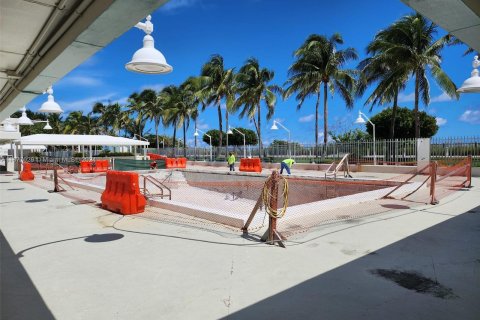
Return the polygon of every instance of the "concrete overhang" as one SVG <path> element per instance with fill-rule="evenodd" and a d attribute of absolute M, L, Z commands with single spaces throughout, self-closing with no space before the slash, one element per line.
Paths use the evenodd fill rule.
<path fill-rule="evenodd" d="M 154 11 L 169 0 L 18 0 L 17 0 L 1 0 L 0 5 L 0 121 L 6 118 L 30 101 L 95 53 L 123 34 L 138 22 Z"/>
<path fill-rule="evenodd" d="M 480 52 L 480 0 L 401 0 L 406 4 L 444 29 L 478 52 Z"/>

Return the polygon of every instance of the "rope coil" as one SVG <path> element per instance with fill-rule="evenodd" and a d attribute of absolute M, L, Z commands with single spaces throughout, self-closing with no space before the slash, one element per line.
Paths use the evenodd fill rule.
<path fill-rule="evenodd" d="M 270 204 L 270 201 L 272 197 L 271 188 L 273 176 L 271 176 L 265 181 L 262 193 L 262 197 L 266 212 L 273 218 L 281 218 L 285 215 L 288 205 L 288 182 L 283 176 L 279 176 L 283 181 L 283 188 L 282 195 L 284 200 L 283 202 L 283 206 L 280 210 L 272 208 Z"/>

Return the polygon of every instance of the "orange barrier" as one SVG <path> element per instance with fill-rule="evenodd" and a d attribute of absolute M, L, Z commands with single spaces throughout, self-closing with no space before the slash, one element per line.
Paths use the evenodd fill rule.
<path fill-rule="evenodd" d="M 260 158 L 241 158 L 240 161 L 240 165 L 239 169 L 240 171 L 249 172 L 259 172 L 259 174 L 262 170 L 261 161 L 260 163 Z"/>
<path fill-rule="evenodd" d="M 80 161 L 80 172 L 83 173 L 88 173 L 92 172 L 93 168 L 92 167 L 92 161 Z"/>
<path fill-rule="evenodd" d="M 166 158 L 165 160 L 165 164 L 167 169 L 180 168 L 186 168 L 187 159 L 185 158 Z"/>
<path fill-rule="evenodd" d="M 23 181 L 29 181 L 34 180 L 34 175 L 31 169 L 31 164 L 27 162 L 24 162 L 23 165 L 23 169 L 21 173 L 20 174 L 20 180 Z"/>
<path fill-rule="evenodd" d="M 167 156 L 165 156 L 157 154 L 151 153 L 147 153 L 147 156 L 151 157 L 150 158 L 150 160 L 163 160 L 167 159 Z"/>
<path fill-rule="evenodd" d="M 138 173 L 117 171 L 108 171 L 107 174 L 106 187 L 101 197 L 102 204 L 102 208 L 119 213 L 124 215 L 140 213 L 144 211 L 146 203 L 145 197 L 140 193 L 139 186 L 139 178 Z"/>
<path fill-rule="evenodd" d="M 106 172 L 110 169 L 109 160 L 97 160 L 95 161 L 95 165 L 93 168 L 93 172 Z"/>

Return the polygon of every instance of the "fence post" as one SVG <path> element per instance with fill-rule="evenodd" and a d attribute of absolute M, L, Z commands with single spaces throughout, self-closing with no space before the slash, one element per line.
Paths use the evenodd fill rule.
<path fill-rule="evenodd" d="M 467 178 L 467 182 L 465 186 L 466 188 L 470 188 L 472 187 L 471 183 L 472 179 L 472 157 L 470 154 L 467 158 L 467 173 L 466 171 Z"/>
<path fill-rule="evenodd" d="M 438 165 L 436 161 L 434 161 L 430 163 L 430 203 L 431 204 L 433 205 L 438 204 L 438 200 L 435 197 L 436 177 L 437 173 L 437 167 Z"/>
<path fill-rule="evenodd" d="M 278 207 L 278 188 L 279 174 L 277 170 L 272 171 L 272 178 L 270 181 L 270 185 L 269 187 L 271 196 L 269 205 L 272 210 L 276 211 Z M 267 240 L 270 244 L 274 244 L 275 234 L 276 229 L 277 219 L 269 215 L 269 227 L 268 240 Z"/>

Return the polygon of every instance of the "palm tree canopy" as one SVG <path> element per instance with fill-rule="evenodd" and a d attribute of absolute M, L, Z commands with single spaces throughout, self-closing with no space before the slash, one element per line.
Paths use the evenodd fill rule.
<path fill-rule="evenodd" d="M 198 91 L 197 96 L 203 101 L 205 101 L 204 107 L 222 100 L 222 99 L 226 99 L 227 108 L 233 104 L 234 96 L 233 86 L 234 76 L 234 68 L 225 69 L 224 64 L 223 57 L 219 55 L 213 55 L 209 61 L 205 64 L 203 66 L 201 70 L 201 76 L 199 80 L 203 85 Z"/>
<path fill-rule="evenodd" d="M 274 79 L 274 72 L 266 68 L 261 68 L 257 59 L 255 58 L 249 58 L 241 68 L 236 76 L 236 84 L 235 89 L 238 93 L 238 96 L 234 104 L 234 109 L 237 109 L 241 106 L 243 106 L 240 116 L 244 118 L 245 114 L 251 120 L 257 112 L 257 107 L 260 107 L 260 102 L 264 100 L 268 109 L 267 119 L 270 119 L 273 115 L 277 99 L 276 94 L 282 93 L 281 87 L 268 83 Z"/>
<path fill-rule="evenodd" d="M 417 76 L 419 83 L 419 92 L 422 102 L 427 106 L 430 102 L 430 84 L 426 74 L 428 69 L 432 77 L 444 92 L 451 97 L 458 98 L 457 88 L 453 82 L 443 70 L 440 65 L 442 60 L 441 55 L 441 51 L 448 42 L 448 37 L 442 37 L 435 41 L 434 38 L 437 32 L 437 26 L 418 13 L 405 16 L 377 34 L 378 41 L 374 41 L 368 49 L 373 52 L 381 51 L 388 46 L 387 54 L 399 61 L 399 68 L 404 68 L 413 76 Z"/>
<path fill-rule="evenodd" d="M 350 47 L 342 50 L 337 49 L 337 45 L 343 44 L 343 39 L 340 34 L 336 33 L 329 38 L 322 35 L 313 34 L 309 36 L 299 49 L 294 52 L 294 56 L 296 60 L 290 67 L 288 72 L 289 78 L 286 83 L 287 88 L 284 93 L 284 97 L 287 98 L 296 92 L 297 108 L 301 108 L 306 98 L 312 95 L 317 95 L 320 89 L 322 83 L 327 85 L 331 93 L 338 92 L 346 103 L 347 107 L 352 108 L 354 100 L 352 94 L 356 83 L 355 76 L 359 73 L 355 70 L 343 69 L 344 65 L 350 60 L 358 59 L 358 57 L 355 49 Z"/>

